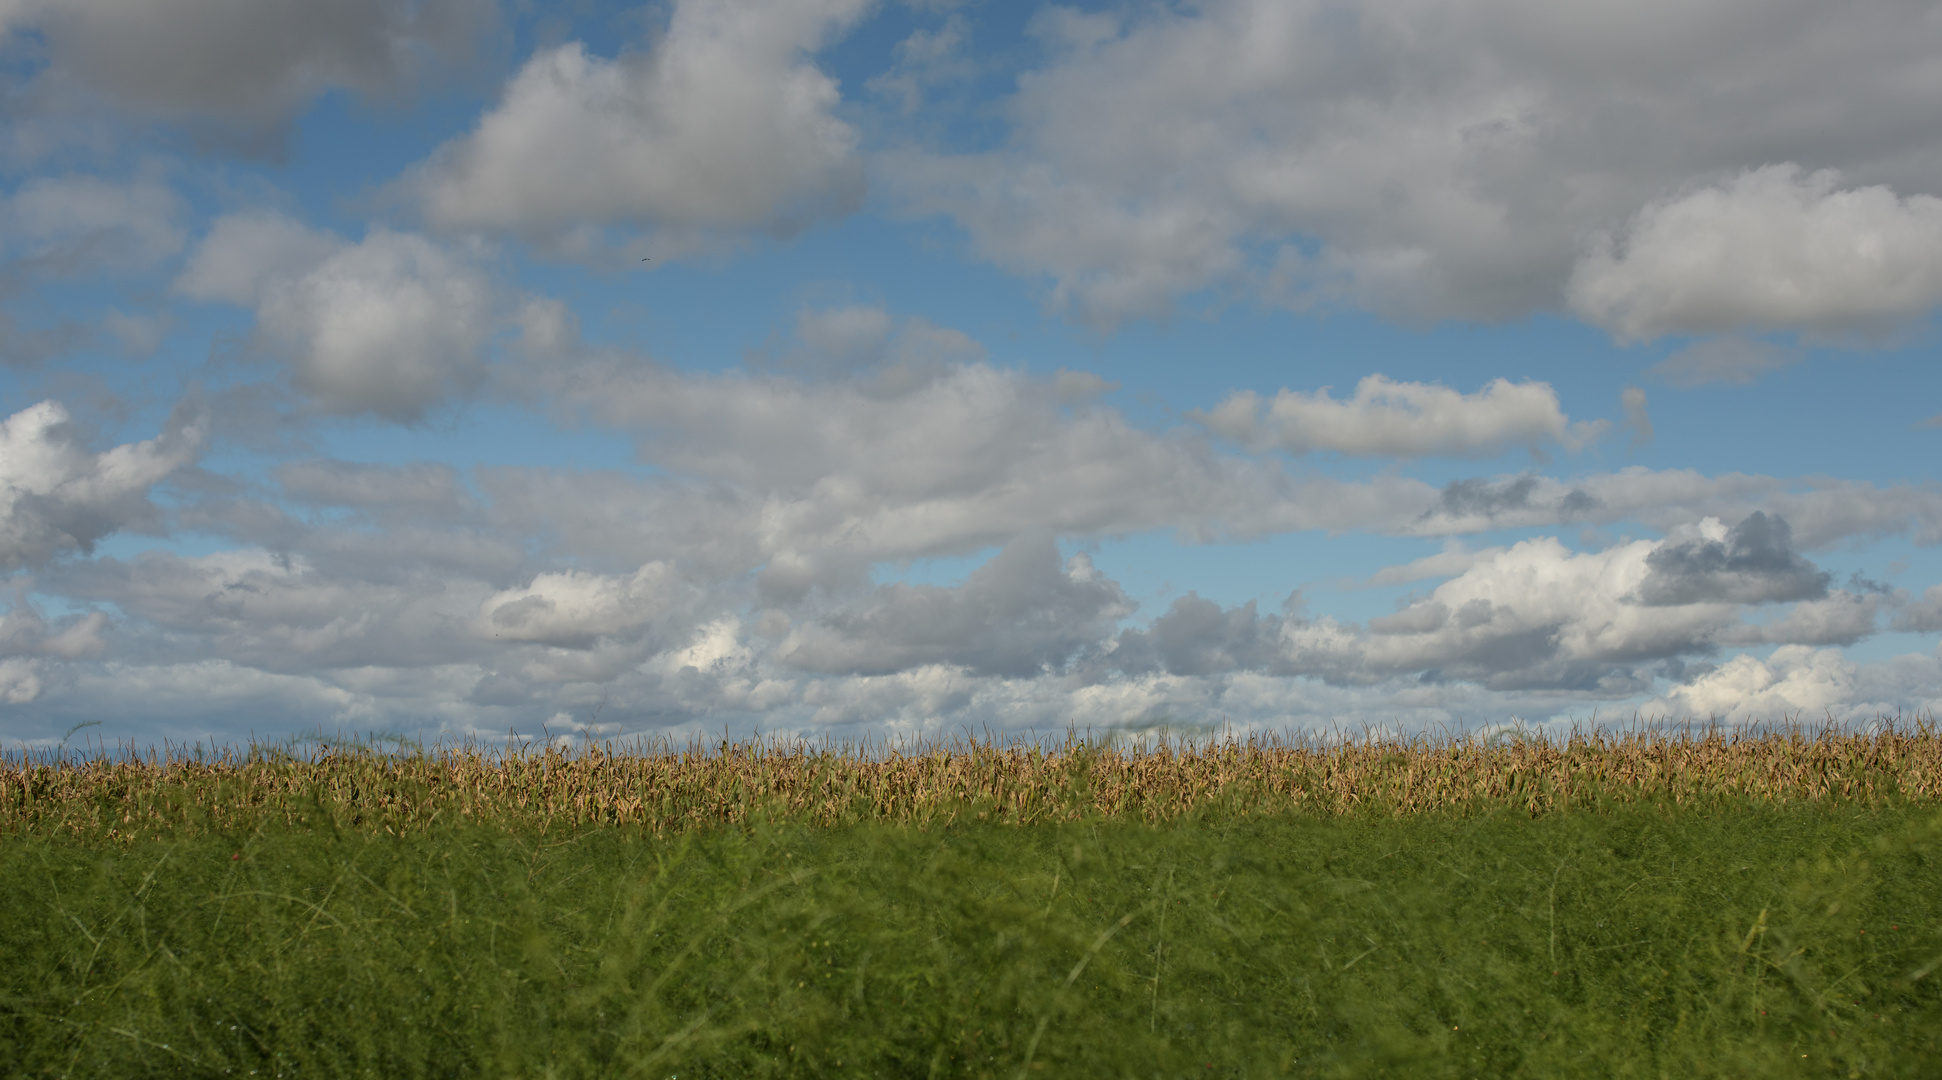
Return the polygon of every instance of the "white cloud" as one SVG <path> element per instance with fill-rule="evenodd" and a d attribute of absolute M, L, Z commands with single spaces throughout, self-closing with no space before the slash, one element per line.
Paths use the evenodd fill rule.
<path fill-rule="evenodd" d="M 1803 0 L 1718 0 L 1612 8 L 1589 0 L 1421 0 L 1347 8 L 1321 0 L 1212 0 L 1082 16 L 1056 8 L 1036 20 L 1050 59 L 1020 77 L 1005 112 L 1012 126 L 1000 148 L 972 154 L 905 149 L 882 156 L 880 176 L 913 212 L 951 215 L 984 257 L 1022 274 L 1049 278 L 1053 304 L 1100 328 L 1167 313 L 1182 297 L 1255 298 L 1299 308 L 1344 303 L 1410 319 L 1500 319 L 1566 304 L 1564 287 L 1589 235 L 1618 226 L 1683 186 L 1789 158 L 1838 168 L 1907 195 L 1869 187 L 1799 204 L 1792 236 L 1830 242 L 1826 278 L 1856 272 L 1856 286 L 1825 279 L 1795 300 L 1768 289 L 1788 275 L 1786 214 L 1762 258 L 1713 282 L 1722 302 L 1654 290 L 1641 262 L 1635 291 L 1585 291 L 1586 311 L 1629 334 L 1698 322 L 1840 329 L 1876 313 L 1899 316 L 1935 298 L 1919 273 L 1929 193 L 1942 185 L 1942 142 L 1926 124 L 1942 27 L 1922 5 L 1882 1 L 1837 10 Z M 1856 258 L 1873 239 L 1882 241 L 1883 263 Z M 1888 288 L 1869 297 L 1860 281 Z"/>
<path fill-rule="evenodd" d="M 1630 541 L 1592 552 L 1573 552 L 1554 537 L 1540 537 L 1486 553 L 1452 552 L 1470 565 L 1397 613 L 1370 620 L 1365 631 L 1328 617 L 1310 621 L 1295 614 L 1257 615 L 1252 603 L 1226 611 L 1190 593 L 1146 629 L 1122 632 L 1108 662 L 1134 674 L 1160 669 L 1175 675 L 1205 675 L 1250 670 L 1280 676 L 1305 675 L 1344 685 L 1371 685 L 1393 678 L 1475 682 L 1495 691 L 1544 688 L 1612 699 L 1650 691 L 1658 667 L 1731 644 L 1852 642 L 1872 633 L 1881 597 L 1825 592 L 1825 578 L 1786 547 L 1786 527 L 1756 514 L 1730 531 L 1713 520 L 1661 541 Z M 1741 622 L 1744 605 L 1804 599 L 1776 620 L 1759 626 Z M 1391 578 L 1418 576 L 1414 563 Z"/>
<path fill-rule="evenodd" d="M 543 644 L 566 648 L 585 648 L 605 637 L 636 635 L 655 619 L 671 611 L 684 592 L 671 565 L 661 562 L 650 562 L 631 575 L 614 576 L 570 570 L 538 574 L 526 587 L 500 591 L 482 602 L 473 632 L 483 637 Z"/>
<path fill-rule="evenodd" d="M 1298 454 L 1321 450 L 1361 456 L 1417 457 L 1431 455 L 1488 456 L 1513 446 L 1556 442 L 1575 450 L 1597 438 L 1610 425 L 1602 422 L 1571 424 L 1560 410 L 1555 392 L 1547 383 L 1495 380 L 1476 393 L 1467 395 L 1440 385 L 1392 381 L 1378 374 L 1361 379 L 1352 398 L 1337 401 L 1324 388 L 1311 394 L 1283 388 L 1263 409 L 1260 397 L 1251 391 L 1237 392 L 1208 412 L 1192 414 L 1198 422 L 1256 451 L 1274 447 Z"/>
<path fill-rule="evenodd" d="M 321 4 L 300 0 L 73 0 L 40 2 L 25 0 L 0 21 L 0 30 L 33 27 L 45 40 L 49 79 L 85 87 L 135 111 L 172 118 L 214 120 L 257 133 L 281 124 L 299 108 L 333 87 L 379 97 L 395 95 L 439 65 L 464 64 L 497 20 L 491 0 L 342 0 Z"/>
<path fill-rule="evenodd" d="M 1574 553 L 1550 537 L 1521 542 L 1439 586 L 1423 601 L 1370 625 L 1371 635 L 1362 646 L 1360 661 L 1379 673 L 1399 673 L 1431 670 L 1497 687 L 1538 684 L 1589 687 L 1616 678 L 1620 689 L 1636 689 L 1634 667 L 1707 649 L 1714 636 L 1737 619 L 1736 605 L 1701 602 L 1661 608 L 1638 604 L 1632 597 L 1651 572 L 1649 559 L 1662 545 L 1640 540 L 1594 552 Z"/>
<path fill-rule="evenodd" d="M 421 236 L 375 228 L 357 245 L 275 215 L 256 213 L 219 219 L 176 283 L 177 290 L 195 298 L 255 305 L 261 341 L 289 358 L 297 387 L 322 411 L 341 414 L 367 412 L 401 423 L 414 422 L 443 400 L 468 395 L 485 377 L 483 350 L 490 335 L 505 321 L 498 314 L 494 285 L 478 266 Z"/>
<path fill-rule="evenodd" d="M 0 572 L 45 563 L 66 552 L 91 550 L 94 543 L 118 530 L 154 526 L 158 513 L 147 497 L 151 487 L 197 457 L 204 437 L 204 421 L 191 409 L 178 409 L 157 438 L 97 453 L 87 450 L 63 405 L 46 400 L 0 421 Z"/>
<path fill-rule="evenodd" d="M 490 284 L 481 272 L 418 236 L 375 230 L 360 244 L 333 255 L 300 278 L 278 282 L 267 291 L 258 310 L 262 330 L 291 350 L 296 385 L 327 411 L 341 413 L 369 412 L 399 422 L 416 420 L 443 398 L 469 393 L 483 377 L 482 347 L 495 322 Z"/>
<path fill-rule="evenodd" d="M 1893 715 L 1901 710 L 1894 702 L 1868 700 L 1860 666 L 1844 658 L 1838 650 L 1789 645 L 1776 649 L 1765 662 L 1745 653 L 1645 706 L 1648 712 L 1678 718 L 1737 720 L 1801 720 L 1812 724 L 1831 717 L 1837 720 L 1872 719 L 1879 713 Z"/>
<path fill-rule="evenodd" d="M 1645 340 L 1671 333 L 1723 333 L 1750 327 L 1839 332 L 1905 323 L 1942 301 L 1942 200 L 1925 194 L 1900 197 L 1885 185 L 1840 189 L 1840 174 L 1830 169 L 1808 174 L 1790 163 L 1746 170 L 1729 181 L 1649 204 L 1634 217 L 1619 238 L 1608 238 L 1577 265 L 1567 290 L 1574 310 L 1626 340 Z"/>
<path fill-rule="evenodd" d="M 1746 526 L 1755 511 L 1786 517 L 1803 546 L 1880 532 L 1942 533 L 1942 494 L 1925 487 L 1638 469 L 1571 479 L 1493 476 L 1436 487 L 1380 469 L 1363 482 L 1322 479 L 1295 462 L 1221 452 L 1194 428 L 1145 428 L 1098 399 L 1106 383 L 1082 371 L 1037 376 L 993 367 L 963 334 L 865 307 L 804 310 L 793 345 L 828 362 L 817 374 L 682 372 L 578 342 L 564 309 L 538 301 L 520 310 L 533 355 L 515 366 L 538 398 L 637 436 L 645 469 L 607 472 L 304 460 L 274 470 L 275 486 L 202 476 L 175 513 L 186 529 L 230 537 L 235 549 L 207 556 L 41 560 L 38 589 L 120 611 L 110 656 L 34 652 L 0 655 L 0 696 L 33 697 L 8 731 L 39 723 L 56 735 L 89 709 L 244 729 L 284 694 L 292 724 L 418 724 L 500 733 L 560 714 L 583 719 L 606 699 L 600 723 L 673 734 L 742 725 L 812 734 L 843 722 L 909 732 L 944 724 L 1061 730 L 1067 722 L 1136 725 L 1230 713 L 1239 724 L 1465 723 L 1635 700 L 1700 673 L 1696 660 L 1733 645 L 1844 642 L 1866 635 L 1893 601 L 1832 591 L 1778 530 Z M 1184 543 L 1315 529 L 1415 535 L 1552 526 L 1561 521 L 1642 521 L 1666 535 L 1581 553 L 1552 538 L 1471 552 L 1460 546 L 1376 576 L 1379 583 L 1444 578 L 1419 602 L 1365 625 L 1188 597 L 1132 626 L 1126 591 L 1081 560 L 1060 560 L 1052 542 L 1172 529 Z M 255 305 L 357 245 L 252 243 L 243 228 L 228 265 L 213 253 L 184 287 Z M 871 585 L 871 576 L 903 559 L 973 553 L 1007 547 L 959 586 Z M 1942 683 L 1913 668 L 1872 690 L 1864 675 L 1855 700 L 1919 705 Z M 186 690 L 208 679 L 210 712 L 196 717 Z"/>
<path fill-rule="evenodd" d="M 855 151 L 859 134 L 834 114 L 840 96 L 835 82 L 804 57 L 860 17 L 868 0 L 819 0 L 752 5 L 724 0 L 679 0 L 666 31 L 646 53 L 610 60 L 591 55 L 577 42 L 543 50 L 528 61 L 472 133 L 444 147 L 405 181 L 433 224 L 441 228 L 503 230 L 541 241 L 561 255 L 598 256 L 608 225 L 657 234 L 640 249 L 666 257 L 704 243 L 706 234 L 758 229 L 787 235 L 824 216 L 847 214 L 859 205 L 865 182 Z"/>

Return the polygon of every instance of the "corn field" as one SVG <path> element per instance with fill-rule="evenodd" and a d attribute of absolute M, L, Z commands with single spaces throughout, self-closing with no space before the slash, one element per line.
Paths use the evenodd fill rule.
<path fill-rule="evenodd" d="M 300 753 L 249 747 L 212 754 L 160 751 L 92 757 L 21 754 L 0 758 L 0 833 L 60 833 L 128 841 L 144 835 L 246 831 L 270 825 L 318 825 L 394 834 L 459 821 L 524 829 L 617 825 L 656 834 L 767 822 L 833 826 L 868 821 L 931 825 L 973 820 L 1018 824 L 1106 819 L 1159 823 L 1193 815 L 1472 813 L 1508 809 L 1532 814 L 1615 803 L 1709 804 L 1942 799 L 1942 735 L 1929 718 L 1907 725 L 1885 722 L 1871 730 L 1721 729 L 1577 733 L 1561 740 L 1373 739 L 1332 744 L 1273 736 L 1120 745 L 1070 738 L 1058 745 L 967 739 L 899 748 L 833 747 L 756 742 L 618 749 L 611 745 L 491 748 L 471 741 L 397 753 L 325 742 Z"/>

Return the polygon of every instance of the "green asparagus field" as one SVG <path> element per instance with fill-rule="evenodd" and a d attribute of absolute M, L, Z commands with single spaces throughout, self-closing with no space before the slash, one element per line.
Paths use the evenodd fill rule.
<path fill-rule="evenodd" d="M 1902 1077 L 1942 1075 L 1942 806 L 1920 794 L 1916 751 L 1873 761 L 1875 787 L 1767 790 L 1594 787 L 1534 810 L 1527 787 L 1405 812 L 1395 801 L 1317 805 L 1209 786 L 1203 798 L 1100 811 L 1096 793 L 1049 800 L 1031 821 L 991 795 L 931 799 L 929 813 L 897 815 L 857 803 L 841 821 L 807 821 L 782 786 L 715 806 L 718 820 L 619 824 L 536 794 L 523 812 L 439 812 L 433 789 L 379 780 L 412 764 L 373 756 L 259 764 L 294 780 L 281 786 L 185 761 L 175 777 L 126 771 L 110 790 L 107 767 L 17 763 L 0 795 L 0 1074 L 13 1076 L 558 1077 Z M 1428 761 L 1372 759 L 1367 791 Z M 1058 772 L 1054 756 L 1044 774 L 1104 782 L 1111 760 Z M 536 784 L 567 784 L 573 761 L 563 757 Z M 346 788 L 316 769 L 363 769 Z"/>

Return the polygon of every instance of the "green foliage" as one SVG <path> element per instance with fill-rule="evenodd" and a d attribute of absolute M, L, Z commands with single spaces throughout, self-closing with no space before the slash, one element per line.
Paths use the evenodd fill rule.
<path fill-rule="evenodd" d="M 630 829 L 518 830 L 451 822 L 396 837 L 316 825 L 116 842 L 33 833 L 0 841 L 0 1074 L 24 1076 L 559 1077 L 970 1076 L 1181 1077 L 1818 1077 L 1942 1075 L 1942 821 L 1920 804 L 1691 809 L 1638 805 L 1544 814 L 1294 816 L 918 828 L 895 824 L 695 830 L 658 838 Z"/>

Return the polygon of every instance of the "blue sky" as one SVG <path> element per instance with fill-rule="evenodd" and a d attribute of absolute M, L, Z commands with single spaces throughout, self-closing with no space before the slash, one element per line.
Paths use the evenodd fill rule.
<path fill-rule="evenodd" d="M 1451 2 L 1060 5 L 844 0 L 505 5 L 486 0 L 157 0 L 0 3 L 0 576 L 0 741 L 49 747 L 78 723 L 105 740 L 231 741 L 301 732 L 863 735 L 1175 727 L 1448 729 L 1650 716 L 1742 721 L 1928 715 L 1942 699 L 1942 491 L 1932 468 L 1942 431 L 1934 310 L 1942 300 L 1942 20 L 1928 4 Z"/>

